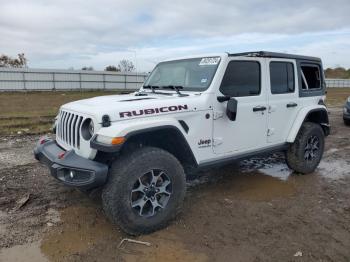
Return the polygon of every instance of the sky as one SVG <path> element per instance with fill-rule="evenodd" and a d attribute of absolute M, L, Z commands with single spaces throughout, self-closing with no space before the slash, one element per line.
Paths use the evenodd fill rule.
<path fill-rule="evenodd" d="M 350 68 L 350 0 L 344 0 L 279 0 L 240 0 L 165 0 L 159 1 L 137 0 L 54 0 L 0 0 L 0 54 L 15 55 L 24 52 L 29 61 L 29 68 L 40 68 L 79 69 L 85 66 L 91 66 L 98 70 L 102 70 L 108 65 L 117 65 L 121 59 L 128 59 L 134 62 L 139 71 L 148 72 L 159 62 L 165 59 L 198 54 L 224 52 L 240 52 L 261 50 L 292 53 L 321 57 L 325 67 L 335 67 L 339 66 Z"/>

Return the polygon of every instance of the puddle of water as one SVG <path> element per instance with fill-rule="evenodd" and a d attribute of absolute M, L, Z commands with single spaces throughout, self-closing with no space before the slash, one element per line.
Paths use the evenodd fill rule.
<path fill-rule="evenodd" d="M 272 166 L 272 165 L 279 164 L 284 164 L 285 162 L 283 154 L 276 153 L 266 157 L 255 157 L 241 161 L 240 163 L 240 167 L 242 170 L 246 170 L 246 169 L 250 170 L 254 170 Z"/>
<path fill-rule="evenodd" d="M 102 261 L 106 258 L 113 256 L 124 259 L 127 261 L 164 261 L 166 257 L 166 261 L 208 261 L 206 255 L 194 253 L 186 249 L 181 242 L 181 240 L 177 241 L 168 238 L 163 240 L 164 232 L 162 231 L 149 235 L 140 237 L 140 241 L 147 241 L 151 243 L 151 247 L 125 242 L 122 249 L 118 249 L 117 247 L 124 235 L 116 230 L 111 223 L 107 221 L 103 214 L 99 213 L 95 206 L 68 207 L 60 212 L 60 217 L 61 221 L 57 227 L 47 233 L 43 238 L 41 242 L 41 252 L 52 261 L 64 261 L 72 258 L 72 255 L 78 254 L 90 253 L 94 250 L 96 246 L 102 246 L 106 245 L 115 246 L 115 249 L 107 249 L 114 254 L 100 253 L 102 251 L 94 251 L 92 255 L 98 260 Z M 167 238 L 170 235 L 166 234 Z"/>
<path fill-rule="evenodd" d="M 341 159 L 333 159 L 330 161 L 322 160 L 319 165 L 318 170 L 319 168 L 318 173 L 327 178 L 328 179 L 334 180 L 338 180 L 350 175 L 350 164 L 347 160 Z"/>
<path fill-rule="evenodd" d="M 258 171 L 269 176 L 281 179 L 282 180 L 286 181 L 289 177 L 293 172 L 293 171 L 289 169 L 284 160 L 282 156 L 278 154 L 275 154 L 271 156 L 266 158 L 254 158 L 247 160 L 242 161 L 240 165 L 242 172 L 254 172 Z"/>
<path fill-rule="evenodd" d="M 264 174 L 268 175 L 272 177 L 278 178 L 282 180 L 286 181 L 293 172 L 294 171 L 290 170 L 286 164 L 280 163 L 281 164 L 276 164 L 268 166 L 263 167 L 265 168 L 258 169 L 258 171 Z"/>
<path fill-rule="evenodd" d="M 217 170 L 212 170 L 202 173 L 191 180 L 187 182 L 187 186 L 194 187 L 202 184 L 216 182 L 220 180 L 225 173 L 234 171 L 236 173 L 250 173 L 259 172 L 272 177 L 278 178 L 282 180 L 286 181 L 293 172 L 288 167 L 281 156 L 277 154 L 272 155 L 272 156 L 264 158 L 254 158 L 247 160 L 242 161 L 238 164 L 224 167 Z"/>
<path fill-rule="evenodd" d="M 228 166 L 202 174 L 196 179 L 188 182 L 189 187 L 207 183 L 214 184 L 211 188 L 212 191 L 221 193 L 222 195 L 224 191 L 226 195 L 235 198 L 240 198 L 250 200 L 255 200 L 262 201 L 269 200 L 280 197 L 287 197 L 291 196 L 295 193 L 296 189 L 294 181 L 291 177 L 293 171 L 289 169 L 284 160 L 280 155 L 276 154 L 266 158 L 254 158 L 242 161 L 239 165 Z"/>
<path fill-rule="evenodd" d="M 206 254 L 192 251 L 186 249 L 180 239 L 170 233 L 166 233 L 167 237 L 168 238 L 164 239 L 164 231 L 161 231 L 145 237 L 146 240 L 153 244 L 149 247 L 139 246 L 133 246 L 130 243 L 127 247 L 127 252 L 122 251 L 123 253 L 123 258 L 127 261 L 134 262 L 142 262 L 165 261 L 171 262 L 182 261 L 188 261 L 199 262 L 210 261 Z"/>
<path fill-rule="evenodd" d="M 290 197 L 295 193 L 296 189 L 294 183 L 288 181 L 284 181 L 279 178 L 257 172 L 253 173 L 243 173 L 233 177 L 231 184 L 233 187 L 237 187 L 237 189 L 233 189 L 229 192 L 232 192 L 234 198 L 239 198 L 248 200 L 261 201 L 268 201 L 276 198 L 285 197 Z"/>
<path fill-rule="evenodd" d="M 61 222 L 60 226 L 49 232 L 43 237 L 41 244 L 41 250 L 51 261 L 59 261 L 63 258 L 73 254 L 75 254 L 86 251 L 101 240 L 106 239 L 111 239 L 110 241 L 120 242 L 118 235 L 120 235 L 106 219 L 103 214 L 100 214 L 95 206 L 87 207 L 80 206 L 76 207 L 69 207 L 60 212 L 60 218 Z"/>
<path fill-rule="evenodd" d="M 34 242 L 28 244 L 22 245 L 12 246 L 14 247 L 3 249 L 0 253 L 0 261 L 22 262 L 24 261 L 29 262 L 48 262 L 49 260 L 41 253 L 40 248 L 40 242 Z"/>

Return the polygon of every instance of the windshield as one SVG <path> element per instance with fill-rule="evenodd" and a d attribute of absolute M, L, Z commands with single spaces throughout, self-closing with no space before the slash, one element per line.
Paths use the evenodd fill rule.
<path fill-rule="evenodd" d="M 203 58 L 199 58 L 180 60 L 166 62 L 162 62 L 157 65 L 143 86 L 156 86 L 161 88 L 165 86 L 179 86 L 183 87 L 183 90 L 194 91 L 202 91 L 207 89 L 211 83 L 217 69 L 218 65 L 220 61 L 220 57 L 207 57 Z"/>

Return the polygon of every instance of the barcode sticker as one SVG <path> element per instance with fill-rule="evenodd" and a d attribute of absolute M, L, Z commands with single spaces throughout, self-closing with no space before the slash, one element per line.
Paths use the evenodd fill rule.
<path fill-rule="evenodd" d="M 217 65 L 219 63 L 220 59 L 220 57 L 205 57 L 207 58 L 202 58 L 199 64 L 200 66 L 209 65 Z"/>

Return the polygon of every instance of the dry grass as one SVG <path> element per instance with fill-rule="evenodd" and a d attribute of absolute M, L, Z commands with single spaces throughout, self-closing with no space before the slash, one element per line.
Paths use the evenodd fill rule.
<path fill-rule="evenodd" d="M 68 102 L 103 95 L 114 94 L 117 92 L 107 91 L 86 91 L 82 92 L 78 91 L 70 91 L 64 92 L 56 91 L 49 91 L 47 92 L 0 92 L 0 135 L 33 134 L 44 133 L 49 131 L 52 125 L 54 117 L 55 117 L 60 106 Z"/>
<path fill-rule="evenodd" d="M 87 91 L 81 92 L 77 91 L 61 92 L 50 92 L 0 92 L 0 135 L 35 134 L 48 132 L 52 125 L 53 120 L 60 106 L 61 105 L 71 101 L 103 95 L 113 94 L 117 92 L 105 91 Z M 346 98 L 350 95 L 350 89 L 339 89 L 329 89 L 327 96 L 327 106 L 342 106 L 345 102 Z"/>
<path fill-rule="evenodd" d="M 329 89 L 328 89 L 326 101 L 327 106 L 334 107 L 344 106 L 346 100 L 350 95 L 350 88 L 331 88 Z"/>

